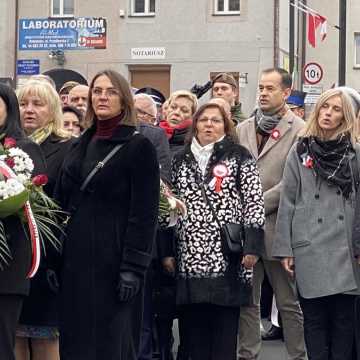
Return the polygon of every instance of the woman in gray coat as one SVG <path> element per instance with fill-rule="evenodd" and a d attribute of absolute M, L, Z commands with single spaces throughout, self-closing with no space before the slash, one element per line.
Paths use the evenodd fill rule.
<path fill-rule="evenodd" d="M 358 125 L 349 96 L 342 89 L 332 89 L 325 92 L 319 99 L 303 133 L 303 137 L 294 145 L 289 154 L 284 171 L 283 185 L 276 227 L 276 237 L 273 246 L 273 256 L 280 258 L 286 271 L 296 278 L 304 320 L 305 338 L 309 360 L 350 360 L 354 331 L 354 312 L 355 300 L 360 288 L 359 265 L 359 250 L 354 245 L 352 239 L 352 225 L 354 212 L 355 194 L 359 180 L 359 169 L 357 160 L 360 151 L 355 139 L 358 132 Z"/>

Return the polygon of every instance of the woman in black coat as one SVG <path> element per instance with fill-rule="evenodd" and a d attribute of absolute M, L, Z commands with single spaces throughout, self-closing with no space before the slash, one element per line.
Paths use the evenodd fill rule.
<path fill-rule="evenodd" d="M 0 270 L 0 355 L 1 359 L 11 360 L 15 359 L 14 353 L 15 337 L 16 328 L 24 298 L 29 292 L 29 281 L 27 274 L 30 268 L 31 260 L 31 245 L 25 233 L 22 225 L 18 216 L 10 216 L 1 220 L 4 226 L 9 247 L 11 252 L 12 258 L 7 265 L 2 264 L 4 268 Z M 38 145 L 28 140 L 20 127 L 19 105 L 15 94 L 12 89 L 5 85 L 0 84 L 0 128 L 1 140 L 5 137 L 13 137 L 17 142 L 17 146 L 25 151 L 33 159 L 35 167 L 33 173 L 37 174 L 45 172 L 45 165 L 41 151 Z"/>
<path fill-rule="evenodd" d="M 60 351 L 62 360 L 137 360 L 141 326 L 143 299 L 143 281 L 145 272 L 151 261 L 151 251 L 157 221 L 159 194 L 159 168 L 154 147 L 146 138 L 136 132 L 136 123 L 131 92 L 127 81 L 115 71 L 107 70 L 97 74 L 90 85 L 89 104 L 85 122 L 91 126 L 75 143 L 65 161 L 58 186 L 61 205 L 72 214 L 66 230 L 67 235 L 63 251 L 63 263 L 61 283 Z M 88 183 L 85 189 L 81 190 L 82 185 L 96 166 L 99 170 Z M 108 161 L 103 160 L 119 145 L 121 145 Z"/>
<path fill-rule="evenodd" d="M 24 360 L 28 358 L 30 350 L 29 343 L 31 343 L 31 352 L 35 358 L 45 358 L 51 360 L 59 360 L 58 337 L 58 301 L 57 290 L 58 284 L 55 273 L 60 260 L 60 254 L 53 246 L 46 246 L 46 256 L 42 257 L 39 270 L 31 282 L 30 296 L 25 300 L 19 323 L 16 348 L 17 360 Z M 60 99 L 54 88 L 45 81 L 30 80 L 18 90 L 18 96 L 20 108 L 20 115 L 23 128 L 30 139 L 39 144 L 45 158 L 47 169 L 48 182 L 43 189 L 49 197 L 53 197 L 54 190 L 64 158 L 71 146 L 70 133 L 63 131 L 63 117 Z"/>

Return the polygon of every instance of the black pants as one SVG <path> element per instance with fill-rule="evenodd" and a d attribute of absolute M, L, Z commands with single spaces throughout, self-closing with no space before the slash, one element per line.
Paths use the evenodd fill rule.
<path fill-rule="evenodd" d="M 14 348 L 15 344 L 15 339 L 16 329 L 21 310 L 24 297 L 17 295 L 0 295 L 0 360 L 15 360 Z"/>
<path fill-rule="evenodd" d="M 357 298 L 355 302 L 355 337 L 353 349 L 353 360 L 360 360 L 360 296 L 357 296 Z"/>
<path fill-rule="evenodd" d="M 351 360 L 354 337 L 355 325 L 355 304 L 356 296 L 340 294 L 310 299 L 299 298 L 304 317 L 304 331 L 307 350 L 309 360 Z"/>
<path fill-rule="evenodd" d="M 155 320 L 155 332 L 154 347 L 156 351 L 154 358 L 157 354 L 160 360 L 173 360 L 172 350 L 173 344 L 173 332 L 172 334 L 173 321 L 176 316 L 176 284 L 174 275 L 166 272 L 161 264 L 157 263 L 154 269 L 153 303 Z"/>
<path fill-rule="evenodd" d="M 192 304 L 183 306 L 181 310 L 184 329 L 186 334 L 186 346 L 189 350 L 191 360 L 236 360 L 237 337 L 239 317 L 239 308 L 235 307 L 227 307 L 210 304 Z"/>
<path fill-rule="evenodd" d="M 264 277 L 261 288 L 260 311 L 261 309 L 261 318 L 270 318 L 271 316 L 272 307 L 273 295 L 273 290 L 268 278 L 268 276 L 264 272 Z"/>

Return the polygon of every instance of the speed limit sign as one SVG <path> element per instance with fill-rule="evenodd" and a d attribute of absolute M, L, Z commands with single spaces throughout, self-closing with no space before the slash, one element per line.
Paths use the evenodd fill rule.
<path fill-rule="evenodd" d="M 317 63 L 313 62 L 310 62 L 305 65 L 303 70 L 304 76 L 305 81 L 309 84 L 313 84 L 312 85 L 316 84 L 320 82 L 323 76 L 323 70 L 321 66 Z"/>

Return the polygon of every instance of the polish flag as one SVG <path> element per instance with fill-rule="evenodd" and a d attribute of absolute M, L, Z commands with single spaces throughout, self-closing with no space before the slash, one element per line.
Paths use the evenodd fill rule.
<path fill-rule="evenodd" d="M 316 31 L 320 25 L 320 34 L 321 42 L 322 40 L 323 42 L 327 35 L 327 19 L 324 17 L 318 14 L 314 15 L 310 13 L 308 13 L 308 40 L 311 46 L 315 48 L 316 46 Z"/>

